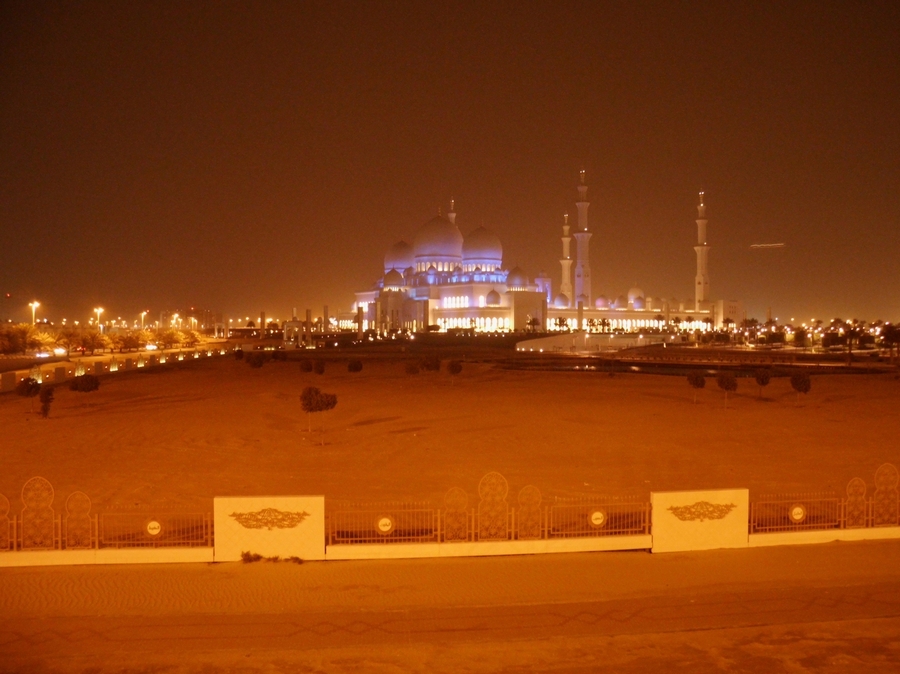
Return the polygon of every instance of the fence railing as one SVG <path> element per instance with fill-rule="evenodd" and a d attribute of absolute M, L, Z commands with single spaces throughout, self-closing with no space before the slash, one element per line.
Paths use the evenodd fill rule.
<path fill-rule="evenodd" d="M 492 526 L 488 534 L 482 526 L 485 515 L 480 515 L 477 509 L 435 509 L 424 503 L 408 504 L 389 503 L 342 506 L 327 515 L 327 545 L 358 544 L 437 543 L 512 540 L 540 540 L 582 537 L 644 535 L 650 533 L 650 503 L 642 501 L 627 502 L 603 500 L 561 499 L 537 510 L 537 519 L 533 510 L 509 507 L 499 515 L 501 523 L 505 520 L 505 528 Z M 497 524 L 493 516 L 490 524 Z"/>
<path fill-rule="evenodd" d="M 845 502 L 833 494 L 789 494 L 787 495 L 766 495 L 751 503 L 749 529 L 749 534 L 793 531 L 840 529 L 845 528 Z"/>
<path fill-rule="evenodd" d="M 213 543 L 212 521 L 209 514 L 197 513 L 104 513 L 99 516 L 98 548 L 146 548 L 169 547 L 211 547 Z"/>

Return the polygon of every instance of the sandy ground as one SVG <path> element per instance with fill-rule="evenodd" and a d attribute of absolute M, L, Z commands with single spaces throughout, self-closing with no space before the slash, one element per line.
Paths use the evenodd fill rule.
<path fill-rule="evenodd" d="M 280 563 L 0 569 L 0 672 L 110 673 L 115 672 L 504 672 L 896 672 L 900 663 L 900 541 L 654 555 L 642 552 L 469 559 L 288 564 Z"/>
<path fill-rule="evenodd" d="M 503 371 L 484 363 L 467 363 L 460 377 L 439 373 L 405 374 L 402 361 L 366 362 L 362 373 L 348 374 L 345 363 L 329 362 L 327 374 L 302 373 L 297 363 L 270 363 L 258 371 L 228 358 L 105 377 L 99 392 L 84 395 L 59 389 L 49 420 L 29 411 L 30 402 L 11 394 L 0 396 L 0 427 L 3 431 L 0 489 L 18 512 L 21 485 L 34 474 L 46 477 L 55 485 L 57 510 L 72 490 L 86 491 L 96 511 L 166 506 L 210 510 L 213 495 L 324 494 L 330 500 L 431 500 L 437 507 L 448 488 L 461 486 L 474 498 L 479 477 L 493 469 L 507 475 L 513 501 L 518 488 L 534 483 L 547 497 L 591 493 L 647 496 L 651 490 L 749 486 L 752 494 L 831 490 L 841 493 L 854 475 L 868 481 L 883 461 L 898 463 L 897 412 L 900 382 L 892 376 L 815 376 L 811 393 L 798 401 L 787 380 L 775 379 L 759 398 L 756 386 L 744 379 L 726 405 L 712 382 L 693 405 L 693 392 L 682 377 Z M 287 564 L 283 563 L 0 569 L 0 672 L 571 672 L 606 671 L 894 672 L 900 665 L 900 542 L 882 542 L 684 554 L 610 553 L 512 558 Z M 338 395 L 338 407 L 308 428 L 298 393 L 309 384 Z"/>
<path fill-rule="evenodd" d="M 756 383 L 742 379 L 726 410 L 722 393 L 711 380 L 693 405 L 693 393 L 683 377 L 508 371 L 469 362 L 457 378 L 443 372 L 406 375 L 401 361 L 366 362 L 362 373 L 348 373 L 345 362 L 330 362 L 326 374 L 303 373 L 296 362 L 273 362 L 257 370 L 227 357 L 105 377 L 99 391 L 88 395 L 59 389 L 48 420 L 30 412 L 30 401 L 11 394 L 0 395 L 0 426 L 3 430 L 0 490 L 18 510 L 21 485 L 34 474 L 48 478 L 57 490 L 57 509 L 72 490 L 86 491 L 97 510 L 167 505 L 210 510 L 215 495 L 323 494 L 330 500 L 373 501 L 385 500 L 430 501 L 439 506 L 448 488 L 463 487 L 474 501 L 479 478 L 494 469 L 509 479 L 511 501 L 523 486 L 535 484 L 546 498 L 587 493 L 647 496 L 651 490 L 748 487 L 752 494 L 833 491 L 842 495 L 850 478 L 861 476 L 873 491 L 873 473 L 882 462 L 900 463 L 898 407 L 900 382 L 894 375 L 813 376 L 811 392 L 799 400 L 786 379 L 773 379 L 760 398 Z M 298 395 L 309 384 L 339 396 L 335 410 L 313 417 L 311 434 Z"/>

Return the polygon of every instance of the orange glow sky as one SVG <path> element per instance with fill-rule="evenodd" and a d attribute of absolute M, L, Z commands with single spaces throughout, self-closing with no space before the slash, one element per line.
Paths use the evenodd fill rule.
<path fill-rule="evenodd" d="M 520 266 L 532 277 L 544 268 L 558 290 L 561 215 L 575 212 L 577 172 L 588 171 L 594 294 L 619 295 L 637 283 L 649 296 L 689 298 L 693 289 L 696 192 L 707 191 L 712 297 L 744 300 L 748 315 L 764 320 L 768 306 L 782 320 L 836 317 L 900 320 L 900 287 L 895 280 L 900 243 L 900 9 L 888 2 L 493 3 L 367 2 L 4 2 L 0 8 L 0 289 L 12 295 L 0 315 L 30 321 L 29 301 L 38 298 L 47 317 L 88 320 L 92 307 L 105 306 L 110 317 L 196 305 L 240 315 L 286 316 L 292 307 L 343 310 L 380 275 L 383 253 L 396 239 L 407 239 L 454 196 L 463 234 L 483 224 L 502 238 L 507 267 Z M 755 243 L 785 242 L 782 251 L 750 249 Z"/>

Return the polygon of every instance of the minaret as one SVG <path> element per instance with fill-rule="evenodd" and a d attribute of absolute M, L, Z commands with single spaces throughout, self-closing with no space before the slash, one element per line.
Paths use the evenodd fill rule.
<path fill-rule="evenodd" d="M 569 306 L 573 306 L 573 299 L 571 273 L 571 269 L 572 261 L 570 253 L 570 246 L 571 238 L 569 235 L 568 214 L 564 214 L 564 220 L 562 242 L 562 257 L 560 260 L 562 275 L 560 289 L 560 293 L 566 296 L 569 302 Z"/>
<path fill-rule="evenodd" d="M 698 245 L 694 247 L 697 255 L 697 270 L 695 280 L 695 311 L 699 311 L 702 305 L 708 301 L 709 289 L 708 261 L 707 228 L 706 209 L 704 201 L 704 192 L 699 192 L 698 218 L 696 221 L 698 229 Z"/>
<path fill-rule="evenodd" d="M 451 197 L 450 204 L 450 209 L 447 214 L 447 219 L 453 224 L 455 224 L 456 213 L 455 210 L 455 200 Z"/>
<path fill-rule="evenodd" d="M 574 234 L 577 244 L 575 274 L 574 303 L 577 304 L 579 298 L 583 295 L 586 299 L 585 306 L 590 307 L 592 299 L 592 289 L 589 256 L 589 241 L 592 235 L 588 230 L 588 209 L 589 203 L 586 199 L 587 187 L 585 183 L 585 173 L 583 169 L 580 173 L 580 184 L 578 185 L 579 199 L 576 203 L 578 211 L 578 231 Z"/>

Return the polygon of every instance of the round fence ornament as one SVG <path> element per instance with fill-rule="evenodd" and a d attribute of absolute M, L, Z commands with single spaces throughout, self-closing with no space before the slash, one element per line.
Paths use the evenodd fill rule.
<path fill-rule="evenodd" d="M 375 524 L 376 531 L 381 535 L 385 536 L 390 534 L 394 529 L 395 525 L 394 520 L 389 516 L 385 515 L 377 518 Z"/>
<path fill-rule="evenodd" d="M 606 525 L 608 518 L 606 511 L 603 509 L 598 508 L 591 511 L 589 515 L 589 524 L 594 528 L 602 528 Z"/>
<path fill-rule="evenodd" d="M 146 525 L 146 531 L 150 536 L 155 537 L 159 535 L 162 531 L 162 527 L 160 523 L 155 520 L 150 520 Z"/>
<path fill-rule="evenodd" d="M 807 512 L 806 507 L 802 504 L 793 504 L 789 511 L 789 517 L 792 523 L 799 524 L 805 520 L 807 516 Z"/>

